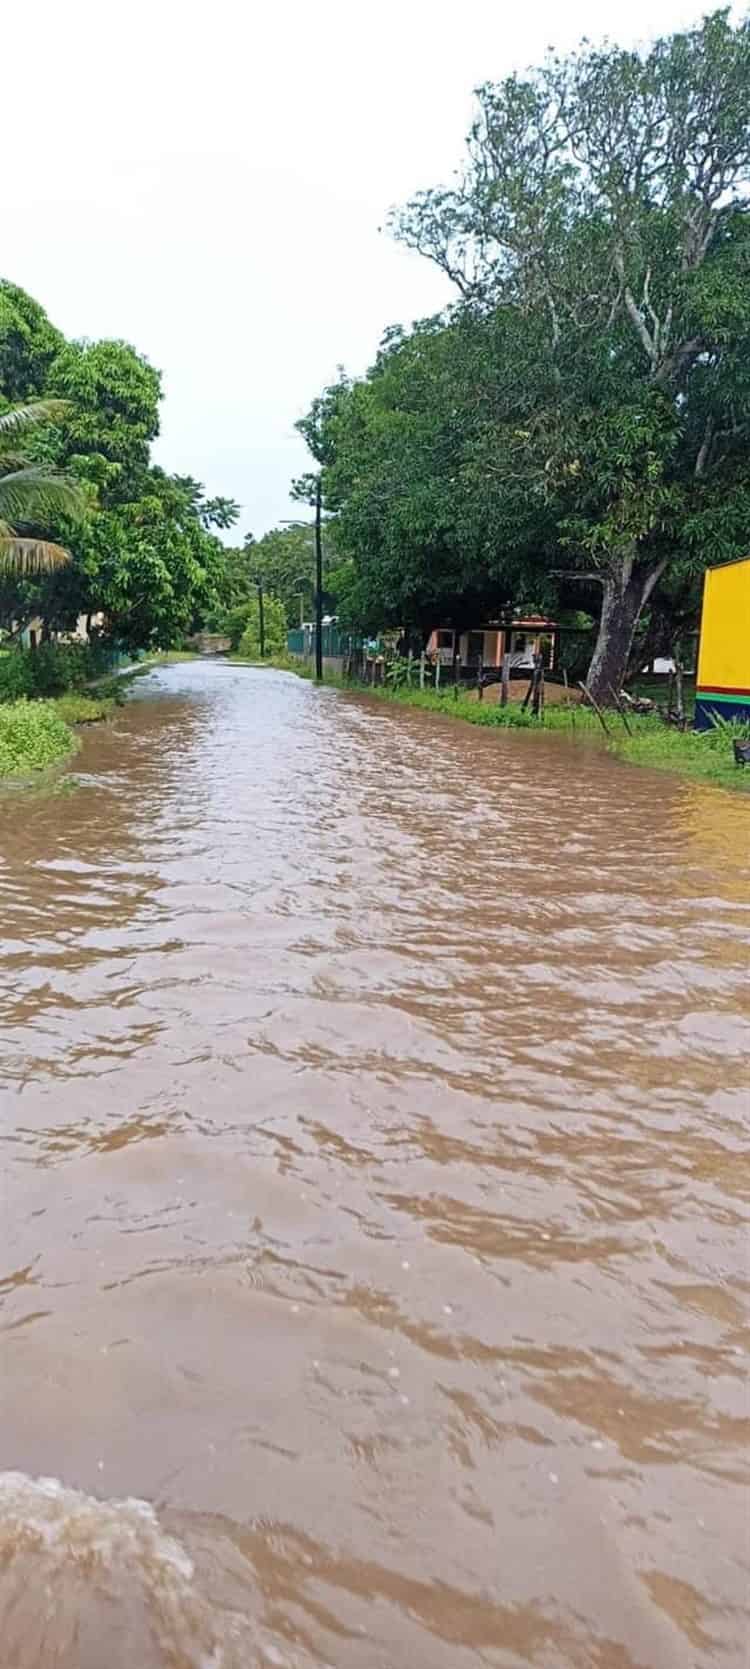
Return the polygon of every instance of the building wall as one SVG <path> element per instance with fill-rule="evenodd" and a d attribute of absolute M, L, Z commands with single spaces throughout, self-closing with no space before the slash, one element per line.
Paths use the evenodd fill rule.
<path fill-rule="evenodd" d="M 750 557 L 707 570 L 705 576 L 696 690 L 695 728 L 710 729 L 713 713 L 725 718 L 738 717 L 750 721 Z"/>

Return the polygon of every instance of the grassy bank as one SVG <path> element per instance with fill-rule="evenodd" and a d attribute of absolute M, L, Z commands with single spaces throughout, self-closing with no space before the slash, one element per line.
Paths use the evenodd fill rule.
<path fill-rule="evenodd" d="M 589 737 L 629 763 L 675 773 L 736 792 L 750 792 L 750 767 L 739 767 L 734 763 L 730 730 L 697 733 L 691 730 L 681 732 L 666 725 L 658 715 L 628 718 L 632 735 L 628 735 L 619 714 L 609 712 L 605 718 L 611 734 L 605 738 L 599 719 L 592 710 L 574 703 L 547 706 L 541 723 L 513 700 L 503 709 L 493 701 L 478 702 L 474 694 L 460 693 L 456 699 L 451 688 L 442 693 L 403 687 L 395 689 L 379 686 L 366 690 L 369 695 L 393 705 L 404 705 L 438 713 L 442 716 L 493 729 L 514 728 L 537 734 L 563 733 L 571 737 Z M 293 672 L 308 679 L 313 676 L 310 665 L 286 658 L 257 664 Z M 352 691 L 362 687 L 326 674 L 326 684 Z"/>
<path fill-rule="evenodd" d="M 77 744 L 74 732 L 58 711 L 56 702 L 33 702 L 24 698 L 0 706 L 0 779 L 29 776 L 62 762 L 74 752 Z"/>
<path fill-rule="evenodd" d="M 110 717 L 116 705 L 115 697 L 98 691 L 93 693 L 69 692 L 43 705 L 51 707 L 68 726 L 84 725 L 102 721 Z"/>
<path fill-rule="evenodd" d="M 0 699 L 0 780 L 33 778 L 39 773 L 62 763 L 74 753 L 79 743 L 75 728 L 107 720 L 124 699 L 128 682 L 160 666 L 195 659 L 193 654 L 179 651 L 157 653 L 118 673 L 108 673 L 92 679 L 84 688 L 71 688 L 59 694 L 44 697 L 21 694 L 17 700 Z"/>
<path fill-rule="evenodd" d="M 109 717 L 115 706 L 114 699 L 105 696 L 69 692 L 55 699 L 30 701 L 27 697 L 0 705 L 0 779 L 33 777 L 40 772 L 62 763 L 74 753 L 79 745 L 74 727 L 103 721 Z"/>

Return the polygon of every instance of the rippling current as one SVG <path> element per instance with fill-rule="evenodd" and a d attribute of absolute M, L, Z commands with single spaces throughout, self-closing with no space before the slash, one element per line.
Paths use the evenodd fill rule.
<path fill-rule="evenodd" d="M 0 1022 L 2 1249 L 0 1275 L 0 1637 L 3 1669 L 616 1669 L 743 1669 L 748 1646 L 748 1163 L 750 1016 L 750 803 L 710 789 L 623 766 L 582 742 L 489 733 L 313 687 L 285 675 L 195 663 L 149 675 L 52 788 L 0 798 Z"/>

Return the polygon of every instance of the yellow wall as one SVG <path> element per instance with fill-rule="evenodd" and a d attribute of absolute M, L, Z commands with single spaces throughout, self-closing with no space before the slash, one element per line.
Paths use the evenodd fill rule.
<path fill-rule="evenodd" d="M 750 691 L 750 557 L 744 560 L 707 570 L 705 575 L 697 683 L 698 689 L 724 688 Z"/>

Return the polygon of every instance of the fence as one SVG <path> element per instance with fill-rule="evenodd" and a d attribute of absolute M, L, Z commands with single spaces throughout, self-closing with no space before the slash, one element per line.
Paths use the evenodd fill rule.
<path fill-rule="evenodd" d="M 322 653 L 324 660 L 348 660 L 361 653 L 363 645 L 362 637 L 342 632 L 335 623 L 324 623 L 322 630 Z M 306 659 L 313 659 L 315 652 L 316 630 L 314 625 L 307 625 L 289 631 L 287 635 L 288 654 Z"/>

